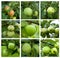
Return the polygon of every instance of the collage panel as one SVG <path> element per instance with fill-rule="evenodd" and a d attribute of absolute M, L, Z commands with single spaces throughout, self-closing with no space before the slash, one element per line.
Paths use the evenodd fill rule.
<path fill-rule="evenodd" d="M 22 20 L 21 23 L 21 38 L 39 38 L 39 20 Z"/>
<path fill-rule="evenodd" d="M 22 39 L 21 42 L 21 57 L 39 57 L 39 39 L 32 39 L 34 40 L 30 39 Z"/>
<path fill-rule="evenodd" d="M 20 20 L 2 20 L 1 22 L 2 24 L 1 29 L 2 27 L 2 32 L 1 30 L 2 35 L 1 33 L 2 38 L 20 38 Z"/>
<path fill-rule="evenodd" d="M 20 1 L 3 1 L 1 2 L 2 6 L 1 9 L 2 7 L 1 11 L 2 9 L 1 15 L 2 13 L 1 18 L 4 19 L 10 19 L 15 20 L 16 19 L 20 19 Z"/>
<path fill-rule="evenodd" d="M 38 19 L 39 17 L 39 2 L 37 1 L 21 1 L 21 19 Z"/>
<path fill-rule="evenodd" d="M 56 20 L 51 19 L 53 20 L 45 19 L 47 20 L 43 19 L 45 20 L 41 20 L 41 35 L 39 35 L 43 38 L 59 38 L 59 20 L 56 19 Z"/>
<path fill-rule="evenodd" d="M 48 57 L 60 57 L 59 44 L 59 39 L 60 41 L 59 36 L 60 38 L 59 34 L 60 34 L 59 32 L 60 28 L 59 26 L 60 24 L 59 13 L 59 4 L 60 2 L 58 1 L 35 1 L 37 0 L 33 1 L 34 0 L 30 1 L 31 0 L 27 1 L 23 0 L 18 1 L 18 0 L 17 1 L 13 0 L 15 1 L 10 0 L 12 1 L 8 0 L 10 1 L 1 1 L 1 19 L 0 17 L 1 21 L 1 57 L 4 58 L 2 57 L 7 58 L 8 56 L 8 58 L 12 57 L 13 58 L 41 58 L 45 57 L 43 58 Z"/>
<path fill-rule="evenodd" d="M 41 57 L 59 57 L 59 38 L 45 38 L 47 39 L 42 38 L 41 41 Z"/>
<path fill-rule="evenodd" d="M 1 42 L 1 56 L 4 57 L 20 57 L 20 40 L 18 39 L 2 39 Z"/>
<path fill-rule="evenodd" d="M 41 19 L 59 19 L 59 1 L 41 1 Z"/>

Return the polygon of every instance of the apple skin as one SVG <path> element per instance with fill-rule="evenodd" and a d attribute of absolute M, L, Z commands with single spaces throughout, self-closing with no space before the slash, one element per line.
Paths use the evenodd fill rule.
<path fill-rule="evenodd" d="M 52 7 L 48 7 L 47 12 L 49 14 L 54 14 L 55 13 L 55 9 Z"/>
<path fill-rule="evenodd" d="M 30 8 L 28 7 L 24 9 L 24 14 L 28 16 L 31 16 L 33 14 L 33 10 Z"/>
<path fill-rule="evenodd" d="M 4 8 L 5 11 L 7 12 L 10 8 L 7 4 Z"/>
<path fill-rule="evenodd" d="M 9 43 L 8 46 L 8 48 L 13 50 L 15 48 L 15 44 L 13 43 Z"/>
<path fill-rule="evenodd" d="M 59 28 L 56 28 L 55 31 L 56 34 L 59 34 Z"/>
<path fill-rule="evenodd" d="M 51 49 L 51 54 L 57 54 L 58 52 L 57 47 L 56 49 L 55 47 Z"/>
<path fill-rule="evenodd" d="M 15 33 L 14 31 L 8 31 L 7 34 L 8 37 L 14 37 Z"/>
<path fill-rule="evenodd" d="M 46 46 L 42 48 L 42 52 L 46 54 L 48 54 L 50 51 L 51 50 L 50 47 Z"/>
<path fill-rule="evenodd" d="M 54 46 L 57 48 L 59 48 L 59 43 L 57 41 L 56 44 Z"/>
<path fill-rule="evenodd" d="M 27 54 L 31 52 L 31 47 L 29 43 L 24 43 L 22 47 L 23 54 L 24 53 L 26 53 Z"/>
<path fill-rule="evenodd" d="M 38 11 L 35 11 L 34 14 L 34 16 L 38 16 Z"/>
<path fill-rule="evenodd" d="M 48 32 L 50 33 L 54 33 L 55 32 L 55 28 L 53 26 L 49 26 L 51 27 L 48 27 Z"/>
<path fill-rule="evenodd" d="M 31 36 L 35 34 L 36 33 L 36 29 L 35 25 L 27 25 L 25 28 L 27 35 Z"/>
<path fill-rule="evenodd" d="M 39 46 L 36 44 L 34 44 L 33 47 L 36 51 L 37 53 L 38 55 L 39 53 Z"/>
<path fill-rule="evenodd" d="M 15 29 L 13 25 L 9 25 L 8 28 L 8 30 L 13 31 Z"/>
<path fill-rule="evenodd" d="M 14 10 L 10 10 L 8 13 L 9 16 L 12 17 L 13 17 L 15 13 Z"/>

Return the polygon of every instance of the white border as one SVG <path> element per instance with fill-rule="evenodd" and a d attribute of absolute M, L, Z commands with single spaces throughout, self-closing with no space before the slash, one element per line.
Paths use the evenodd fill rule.
<path fill-rule="evenodd" d="M 21 57 L 21 38 L 20 39 L 20 57 L 1 57 L 1 38 L 2 40 L 1 35 L 1 19 L 2 21 L 1 16 L 1 1 L 20 1 L 20 7 L 21 7 L 21 1 L 57 1 L 55 0 L 0 0 L 0 58 L 60 58 L 60 54 L 59 52 L 59 57 Z M 59 49 L 60 47 L 60 30 L 59 32 Z M 60 0 L 56 0 L 59 1 L 59 10 L 60 10 Z M 41 38 L 40 36 L 39 41 L 41 40 Z M 60 16 L 59 17 L 59 22 L 60 20 Z M 21 23 L 21 19 L 20 20 L 20 25 Z M 39 4 L 39 8 L 40 10 L 40 6 Z M 20 12 L 21 12 L 21 8 L 20 8 Z M 59 15 L 60 15 L 60 11 L 59 11 Z M 60 25 L 59 23 L 59 27 L 60 29 Z M 21 33 L 20 33 L 20 37 L 21 37 Z M 39 17 L 39 22 L 40 20 L 40 19 Z M 59 51 L 60 53 L 60 48 Z M 21 17 L 21 15 L 19 16 Z M 40 17 L 40 15 L 38 16 Z M 21 32 L 21 28 L 20 31 Z M 30 37 L 29 39 L 31 39 Z M 36 39 L 35 37 L 34 39 Z M 40 12 L 39 11 L 39 13 L 40 13 Z M 20 14 L 21 14 L 22 13 L 20 13 Z M 25 18 L 25 20 L 26 20 L 26 19 Z M 6 39 L 6 38 L 5 37 L 5 39 Z M 40 43 L 40 44 L 41 44 L 42 43 Z M 40 54 L 40 56 L 41 56 L 41 55 Z"/>

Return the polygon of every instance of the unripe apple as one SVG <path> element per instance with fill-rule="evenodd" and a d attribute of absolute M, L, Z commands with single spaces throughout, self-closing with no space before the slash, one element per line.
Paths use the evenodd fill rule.
<path fill-rule="evenodd" d="M 38 16 L 38 11 L 35 11 L 34 14 L 34 16 Z"/>
<path fill-rule="evenodd" d="M 46 46 L 42 48 L 42 52 L 46 54 L 48 54 L 50 51 L 50 47 Z"/>
<path fill-rule="evenodd" d="M 10 8 L 7 4 L 4 8 L 5 11 L 8 11 Z"/>
<path fill-rule="evenodd" d="M 49 14 L 54 14 L 55 13 L 55 9 L 52 7 L 48 7 L 47 12 Z"/>
<path fill-rule="evenodd" d="M 57 54 L 58 51 L 57 48 L 56 49 L 55 47 L 51 49 L 51 53 L 53 54 Z"/>
<path fill-rule="evenodd" d="M 13 31 L 15 29 L 13 25 L 9 25 L 8 28 L 8 30 Z"/>
<path fill-rule="evenodd" d="M 36 32 L 36 27 L 33 25 L 27 25 L 25 28 L 27 34 L 30 36 L 34 35 Z"/>
<path fill-rule="evenodd" d="M 8 48 L 13 50 L 15 48 L 15 44 L 13 43 L 9 43 L 8 46 Z"/>
<path fill-rule="evenodd" d="M 31 52 L 31 47 L 29 43 L 24 43 L 22 47 L 22 51 L 27 54 Z"/>
<path fill-rule="evenodd" d="M 7 34 L 8 37 L 13 37 L 15 34 L 15 32 L 13 31 L 8 31 Z"/>
<path fill-rule="evenodd" d="M 28 16 L 31 16 L 33 12 L 31 8 L 28 7 L 24 9 L 24 14 Z"/>
<path fill-rule="evenodd" d="M 55 32 L 55 28 L 53 26 L 49 26 L 51 27 L 48 27 L 48 32 L 53 33 Z"/>

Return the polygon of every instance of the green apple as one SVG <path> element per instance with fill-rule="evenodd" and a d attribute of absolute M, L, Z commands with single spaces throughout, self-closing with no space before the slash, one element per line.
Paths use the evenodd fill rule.
<path fill-rule="evenodd" d="M 47 32 L 47 28 L 43 28 L 42 27 L 41 32 L 45 34 Z"/>
<path fill-rule="evenodd" d="M 56 44 L 54 46 L 57 48 L 59 48 L 59 43 L 57 41 Z"/>
<path fill-rule="evenodd" d="M 36 51 L 37 53 L 38 55 L 39 53 L 39 46 L 36 44 L 34 44 L 33 47 Z"/>
<path fill-rule="evenodd" d="M 9 30 L 13 31 L 15 29 L 13 25 L 9 25 L 8 27 L 8 31 Z"/>
<path fill-rule="evenodd" d="M 27 54 L 31 52 L 31 47 L 29 43 L 24 43 L 22 47 L 23 54 L 24 53 L 26 53 Z"/>
<path fill-rule="evenodd" d="M 7 49 L 3 49 L 2 52 L 2 54 L 3 58 L 5 55 L 5 57 L 8 56 L 8 52 Z"/>
<path fill-rule="evenodd" d="M 50 47 L 46 46 L 45 45 L 42 49 L 42 52 L 46 54 L 48 54 L 50 51 L 51 50 Z"/>
<path fill-rule="evenodd" d="M 34 35 L 36 32 L 36 27 L 33 25 L 27 25 L 25 28 L 27 34 L 30 36 Z"/>
<path fill-rule="evenodd" d="M 56 28 L 55 31 L 56 34 L 59 34 L 59 28 Z"/>
<path fill-rule="evenodd" d="M 7 34 L 8 37 L 13 37 L 15 34 L 15 32 L 13 31 L 8 31 Z"/>
<path fill-rule="evenodd" d="M 34 16 L 38 16 L 38 11 L 35 11 L 34 14 Z"/>
<path fill-rule="evenodd" d="M 55 32 L 55 28 L 53 26 L 49 26 L 51 27 L 48 27 L 48 32 L 53 33 Z"/>
<path fill-rule="evenodd" d="M 55 9 L 52 7 L 48 7 L 47 12 L 49 14 L 54 14 L 55 13 Z"/>
<path fill-rule="evenodd" d="M 8 46 L 8 48 L 13 50 L 15 48 L 15 44 L 13 43 L 9 43 Z"/>
<path fill-rule="evenodd" d="M 24 9 L 24 14 L 28 16 L 31 16 L 33 14 L 33 10 L 30 8 L 28 7 Z"/>
<path fill-rule="evenodd" d="M 55 47 L 51 49 L 51 53 L 53 54 L 57 54 L 58 52 L 57 47 L 56 49 Z"/>
<path fill-rule="evenodd" d="M 7 35 L 7 31 L 3 31 L 2 35 L 5 36 Z"/>

